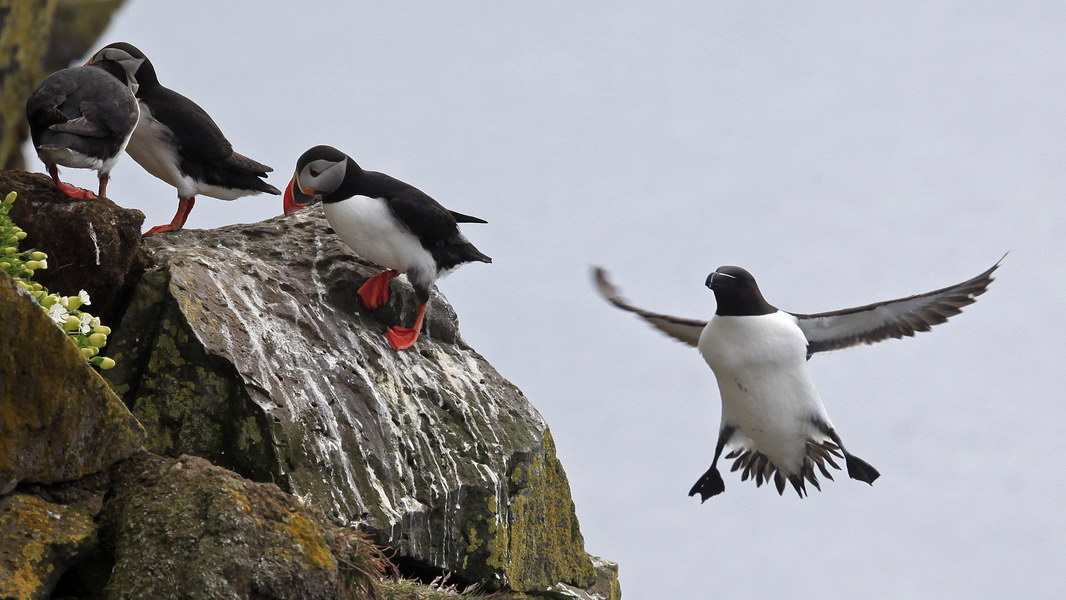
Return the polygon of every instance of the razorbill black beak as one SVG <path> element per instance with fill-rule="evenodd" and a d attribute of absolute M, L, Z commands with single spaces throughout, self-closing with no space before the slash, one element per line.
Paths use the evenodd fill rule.
<path fill-rule="evenodd" d="M 725 280 L 736 280 L 734 276 L 716 271 L 709 274 L 705 282 L 706 287 L 713 290 L 716 282 L 720 285 Z"/>

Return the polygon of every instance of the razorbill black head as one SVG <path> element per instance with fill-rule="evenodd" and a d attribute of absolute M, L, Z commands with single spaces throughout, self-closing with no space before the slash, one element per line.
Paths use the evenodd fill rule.
<path fill-rule="evenodd" d="M 404 273 L 412 285 L 419 306 L 413 327 L 388 327 L 386 337 L 396 351 L 412 347 L 419 335 L 433 283 L 442 274 L 468 262 L 491 262 L 491 258 L 478 251 L 459 230 L 458 222 L 484 223 L 484 220 L 448 210 L 419 189 L 382 173 L 364 170 L 346 154 L 330 146 L 315 146 L 304 153 L 297 161 L 293 177 L 286 187 L 283 200 L 284 213 L 288 215 L 317 201 L 322 201 L 326 217 L 335 233 L 357 254 L 388 269 L 364 282 L 357 293 L 365 307 L 374 309 L 388 301 L 390 279 Z"/>
<path fill-rule="evenodd" d="M 843 458 L 849 477 L 871 484 L 880 476 L 876 469 L 846 450 L 823 405 L 807 369 L 807 361 L 814 353 L 908 336 L 945 321 L 986 291 L 998 263 L 972 279 L 927 293 L 828 313 L 797 314 L 780 311 L 765 301 L 752 275 L 740 267 L 721 267 L 704 281 L 714 293 L 719 307 L 711 321 L 679 318 L 638 308 L 625 301 L 601 268 L 594 271 L 596 287 L 604 298 L 621 309 L 633 312 L 666 334 L 697 348 L 716 376 L 722 403 L 722 417 L 711 466 L 689 491 L 705 500 L 724 491 L 724 483 L 716 465 L 726 445 L 733 449 L 725 458 L 734 460 L 732 471 L 741 471 L 741 480 L 754 479 L 757 485 L 773 481 L 780 494 L 789 483 L 801 497 L 807 495 L 806 482 L 820 489 L 816 472 L 831 480 L 830 468 L 840 469 L 834 458 Z"/>
<path fill-rule="evenodd" d="M 234 151 L 232 145 L 206 111 L 190 99 L 160 84 L 151 61 L 137 47 L 125 42 L 116 42 L 106 46 L 92 56 L 90 63 L 107 60 L 118 63 L 136 84 L 136 96 L 140 104 L 141 118 L 126 148 L 127 153 L 148 172 L 176 188 L 179 201 L 178 209 L 171 223 L 150 228 L 144 235 L 179 230 L 183 227 L 199 194 L 225 200 L 262 193 L 281 195 L 280 191 L 264 181 L 271 168 Z"/>
<path fill-rule="evenodd" d="M 139 108 L 133 92 L 134 85 L 121 65 L 109 59 L 90 65 L 60 70 L 46 78 L 27 100 L 26 113 L 33 145 L 59 191 L 69 197 L 85 198 L 94 197 L 92 193 L 61 181 L 57 165 L 75 168 L 91 168 L 98 172 L 98 196 L 105 197 L 109 174 L 129 141 L 139 118 Z"/>
<path fill-rule="evenodd" d="M 722 266 L 708 276 L 705 282 L 706 287 L 710 288 L 715 296 L 717 304 L 716 314 L 722 316 L 737 316 L 770 314 L 778 310 L 765 301 L 753 276 L 745 269 L 733 266 Z"/>

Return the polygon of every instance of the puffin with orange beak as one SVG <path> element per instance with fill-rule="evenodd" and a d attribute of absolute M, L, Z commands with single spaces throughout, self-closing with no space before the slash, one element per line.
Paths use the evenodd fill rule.
<path fill-rule="evenodd" d="M 419 307 L 413 327 L 391 326 L 387 328 L 386 336 L 391 347 L 396 350 L 410 348 L 418 338 L 424 319 L 432 285 L 442 275 L 467 262 L 491 263 L 491 258 L 480 252 L 459 230 L 458 223 L 487 223 L 482 219 L 448 210 L 419 189 L 382 173 L 364 170 L 349 156 L 333 147 L 321 145 L 307 150 L 298 160 L 294 175 L 284 192 L 284 213 L 288 215 L 317 201 L 322 201 L 326 218 L 333 230 L 356 254 L 388 269 L 364 282 L 356 292 L 364 306 L 373 310 L 388 302 L 390 280 L 404 273 L 412 285 Z"/>

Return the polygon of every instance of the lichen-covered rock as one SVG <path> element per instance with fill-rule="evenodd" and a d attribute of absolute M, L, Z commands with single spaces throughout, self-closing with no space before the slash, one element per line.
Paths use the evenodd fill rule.
<path fill-rule="evenodd" d="M 7 493 L 20 481 L 52 483 L 71 480 L 107 469 L 110 465 L 140 449 L 144 441 L 144 431 L 108 385 L 87 362 L 66 334 L 58 329 L 35 301 L 19 289 L 11 277 L 0 271 L 0 362 L 0 495 Z"/>
<path fill-rule="evenodd" d="M 54 11 L 55 0 L 26 0 L 4 5 L 0 20 L 0 168 L 19 168 L 23 163 L 20 145 L 29 132 L 25 119 L 25 103 L 28 96 L 40 83 L 46 74 L 44 62 Z"/>
<path fill-rule="evenodd" d="M 24 115 L 26 99 L 49 73 L 68 66 L 71 61 L 84 55 L 107 25 L 115 11 L 121 6 L 123 0 L 16 0 L 0 3 L 0 168 L 9 169 L 23 167 L 21 144 L 27 137 L 28 129 Z"/>
<path fill-rule="evenodd" d="M 196 457 L 183 456 L 175 460 L 143 453 L 116 465 L 112 472 L 112 495 L 104 511 L 101 538 L 114 552 L 114 563 L 103 595 L 109 600 L 136 600 L 147 598 L 201 600 L 268 598 L 276 600 L 332 600 L 338 596 L 338 565 L 329 545 L 328 528 L 320 522 L 321 517 L 272 484 L 254 483 Z"/>
<path fill-rule="evenodd" d="M 142 248 L 140 229 L 145 217 L 140 210 L 123 208 L 108 199 L 71 199 L 57 192 L 50 178 L 42 174 L 22 171 L 0 171 L 0 196 L 16 190 L 19 199 L 10 208 L 11 219 L 28 234 L 19 246 L 24 249 L 32 248 L 48 254 L 49 269 L 38 270 L 34 278 L 51 291 L 65 295 L 76 295 L 83 289 L 89 293 L 92 303 L 90 311 L 108 324 L 116 321 L 121 309 L 120 302 L 149 263 L 148 253 Z"/>
<path fill-rule="evenodd" d="M 602 600 L 621 600 L 621 592 L 620 583 L 618 577 L 618 564 L 594 555 L 592 559 L 594 567 L 596 571 L 596 583 L 588 590 L 594 598 Z"/>
<path fill-rule="evenodd" d="M 567 482 L 544 423 L 524 395 L 459 338 L 456 315 L 440 293 L 433 294 L 422 337 L 411 351 L 394 352 L 383 337 L 385 325 L 413 320 L 415 304 L 411 289 L 402 279 L 394 280 L 390 304 L 374 311 L 363 308 L 354 293 L 362 282 L 380 270 L 361 261 L 329 231 L 319 208 L 288 217 L 214 230 L 191 230 L 157 235 L 145 241 L 159 266 L 144 274 L 109 348 L 118 365 L 107 374 L 149 432 L 149 449 L 166 455 L 196 454 L 259 481 L 272 481 L 293 492 L 310 497 L 316 506 L 344 520 L 368 525 L 404 559 L 521 590 L 542 591 L 559 582 L 585 588 L 596 580 L 592 562 L 585 553 Z"/>
<path fill-rule="evenodd" d="M 0 497 L 0 598 L 15 600 L 42 600 L 49 597 L 57 581 L 69 565 L 88 554 L 96 542 L 97 529 L 94 519 L 96 511 L 83 504 L 67 505 L 49 502 L 37 496 L 18 493 Z"/>

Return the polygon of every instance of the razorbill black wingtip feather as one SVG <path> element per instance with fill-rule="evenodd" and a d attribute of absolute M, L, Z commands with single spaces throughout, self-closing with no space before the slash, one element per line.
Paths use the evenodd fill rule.
<path fill-rule="evenodd" d="M 841 469 L 835 459 L 843 458 L 848 477 L 871 484 L 881 475 L 876 468 L 848 451 L 832 424 L 807 370 L 807 361 L 813 353 L 908 336 L 946 321 L 986 291 L 1003 259 L 971 279 L 930 292 L 850 309 L 810 315 L 793 314 L 777 309 L 765 300 L 753 276 L 743 268 L 731 266 L 720 267 L 704 281 L 714 294 L 718 308 L 710 321 L 680 318 L 637 308 L 626 301 L 601 267 L 592 268 L 595 288 L 611 305 L 636 314 L 667 335 L 697 348 L 716 376 L 722 403 L 722 418 L 711 466 L 690 489 L 689 496 L 699 495 L 703 502 L 726 489 L 716 464 L 727 444 L 733 450 L 724 458 L 734 461 L 731 471 L 741 471 L 741 480 L 753 479 L 758 487 L 772 481 L 780 495 L 789 483 L 801 498 L 807 495 L 806 482 L 821 490 L 816 472 L 831 480 L 830 468 Z"/>
<path fill-rule="evenodd" d="M 386 337 L 393 350 L 403 350 L 415 344 L 422 326 L 433 283 L 443 274 L 469 262 L 491 263 L 492 259 L 478 250 L 459 230 L 457 222 L 486 223 L 482 219 L 448 210 L 419 189 L 385 174 L 362 169 L 351 157 L 333 147 L 321 145 L 307 150 L 297 161 L 295 172 L 284 193 L 283 206 L 285 214 L 290 214 L 317 201 L 322 201 L 326 217 L 333 230 L 355 253 L 388 269 L 363 283 L 357 293 L 365 307 L 375 309 L 389 300 L 389 281 L 403 272 L 412 285 L 419 306 L 414 325 L 410 328 L 395 326 L 387 328 Z"/>

